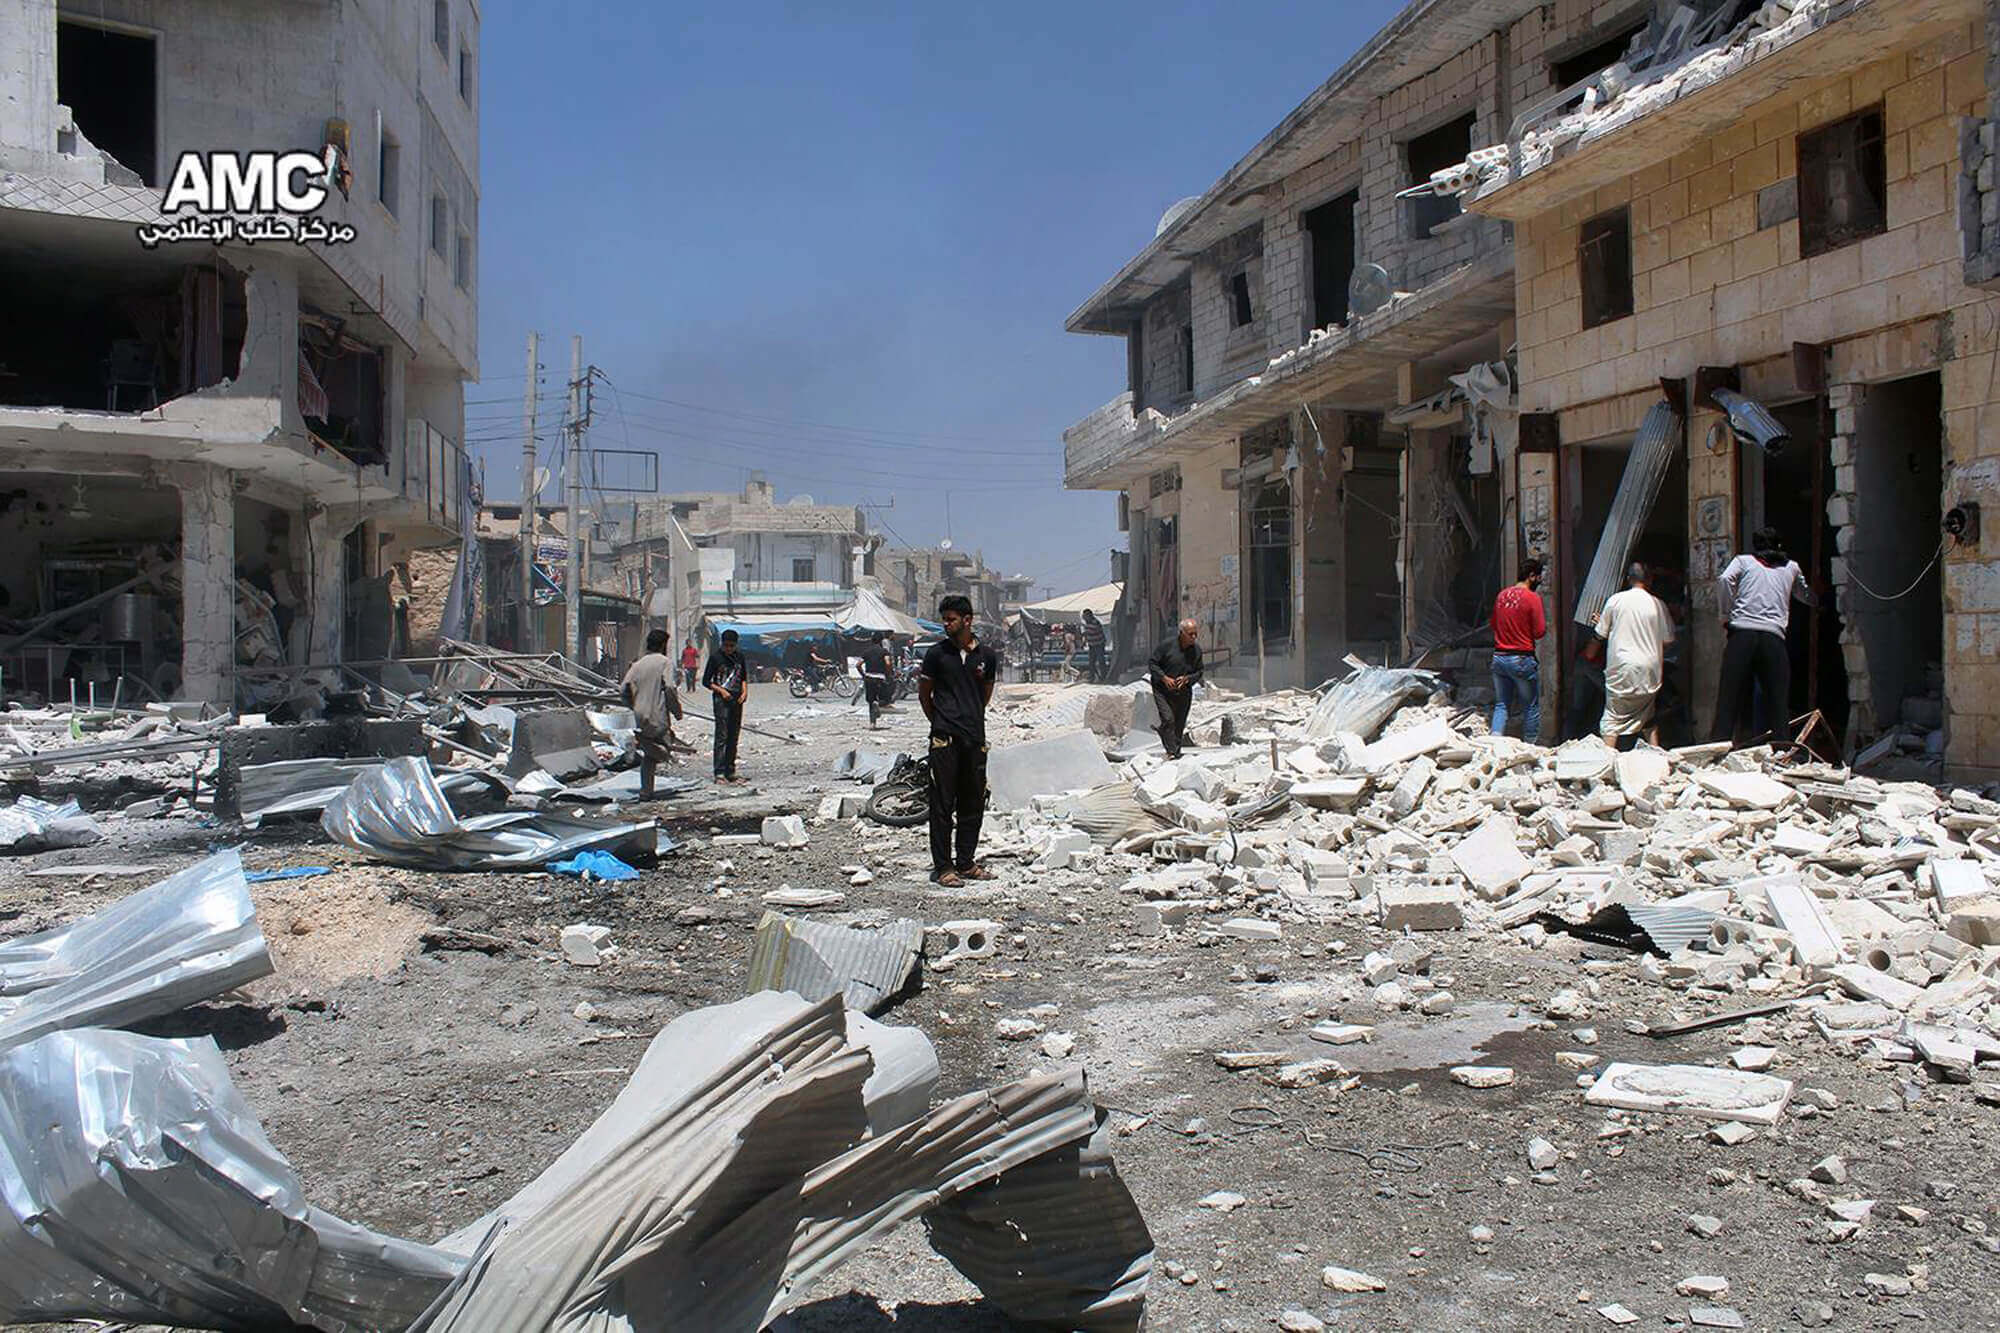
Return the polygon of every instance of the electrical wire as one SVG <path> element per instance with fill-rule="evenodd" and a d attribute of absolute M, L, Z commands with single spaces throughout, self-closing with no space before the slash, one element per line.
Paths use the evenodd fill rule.
<path fill-rule="evenodd" d="M 1907 587 L 1894 594 L 1885 595 L 1874 592 L 1854 573 L 1850 562 L 1847 579 L 1865 595 L 1879 602 L 1892 602 L 1912 594 L 1937 566 L 1946 550 L 1954 543 L 1955 539 L 1948 535 L 1941 542 L 1930 560 Z"/>
<path fill-rule="evenodd" d="M 929 443 L 938 441 L 978 444 L 1010 444 L 1035 446 L 1044 442 L 1029 442 L 1007 437 L 956 435 L 877 428 L 858 427 L 806 420 L 732 411 L 634 391 L 631 396 L 642 401 L 655 402 L 685 410 L 786 427 L 803 427 L 883 439 L 901 439 L 912 442 L 915 447 L 927 447 Z"/>

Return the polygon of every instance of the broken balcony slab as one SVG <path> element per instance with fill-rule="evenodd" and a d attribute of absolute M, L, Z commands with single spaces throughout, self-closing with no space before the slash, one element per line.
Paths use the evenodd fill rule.
<path fill-rule="evenodd" d="M 1587 1104 L 1628 1110 L 1690 1114 L 1712 1120 L 1733 1121 L 1762 1126 L 1774 1125 L 1790 1100 L 1794 1084 L 1789 1080 L 1768 1075 L 1691 1065 L 1649 1065 L 1621 1062 L 1610 1065 L 1599 1075 L 1584 1098 Z"/>
<path fill-rule="evenodd" d="M 1098 788 L 1116 776 L 1093 733 L 1084 730 L 992 749 L 987 760 L 987 777 L 992 809 L 1002 811 L 1026 808 L 1035 797 Z"/>

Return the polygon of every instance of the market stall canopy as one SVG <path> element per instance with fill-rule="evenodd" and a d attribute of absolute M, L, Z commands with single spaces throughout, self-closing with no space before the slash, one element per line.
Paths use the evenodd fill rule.
<path fill-rule="evenodd" d="M 1039 602 L 1024 604 L 1019 610 L 1034 613 L 1033 618 L 1046 621 L 1053 615 L 1067 615 L 1079 616 L 1086 608 L 1101 618 L 1111 616 L 1123 591 L 1122 584 L 1114 582 Z"/>
<path fill-rule="evenodd" d="M 849 632 L 883 632 L 920 637 L 928 633 L 923 624 L 913 617 L 889 605 L 879 594 L 868 588 L 858 588 L 850 604 L 832 613 L 832 619 L 840 628 Z"/>

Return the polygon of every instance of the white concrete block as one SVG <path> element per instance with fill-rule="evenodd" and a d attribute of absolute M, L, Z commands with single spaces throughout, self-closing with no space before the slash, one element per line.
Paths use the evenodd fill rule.
<path fill-rule="evenodd" d="M 760 838 L 764 845 L 790 849 L 803 848 L 809 843 L 809 837 L 802 817 L 795 815 L 765 817 L 762 823 Z"/>
<path fill-rule="evenodd" d="M 1586 1104 L 1641 1111 L 1686 1113 L 1712 1119 L 1768 1126 L 1776 1123 L 1792 1096 L 1792 1081 L 1768 1075 L 1690 1065 L 1648 1065 L 1620 1062 L 1605 1068 L 1585 1097 Z"/>
<path fill-rule="evenodd" d="M 1532 862 L 1518 850 L 1516 825 L 1510 817 L 1496 814 L 1490 817 L 1455 847 L 1450 854 L 1452 861 L 1480 897 L 1489 901 L 1499 899 L 1516 886 L 1533 869 Z"/>
<path fill-rule="evenodd" d="M 1421 931 L 1454 930 L 1463 927 L 1464 888 L 1456 884 L 1433 881 L 1404 880 L 1383 883 L 1376 890 L 1381 923 L 1387 930 L 1398 931 L 1406 929 Z"/>

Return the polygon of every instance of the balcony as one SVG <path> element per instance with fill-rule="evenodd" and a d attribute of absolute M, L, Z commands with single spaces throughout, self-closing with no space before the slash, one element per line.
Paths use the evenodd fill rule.
<path fill-rule="evenodd" d="M 1065 486 L 1069 489 L 1122 489 L 1133 477 L 1149 470 L 1142 458 L 1149 443 L 1156 439 L 1168 420 L 1151 407 L 1133 414 L 1134 395 L 1128 390 L 1064 431 L 1065 457 Z"/>
<path fill-rule="evenodd" d="M 462 446 L 422 419 L 410 419 L 406 424 L 401 492 L 404 498 L 421 509 L 422 521 L 445 533 L 456 537 L 462 532 L 465 514 L 471 502 L 472 472 L 468 457 Z"/>
<path fill-rule="evenodd" d="M 1602 109 L 1529 125 L 1512 154 L 1515 165 L 1469 203 L 1474 212 L 1516 221 L 1530 220 L 1737 126 L 1770 99 L 1782 95 L 1802 96 L 1815 86 L 1981 17 L 1978 0 L 1835 0 L 1741 41 L 1722 40 L 1696 52 L 1655 80 L 1641 79 Z"/>

